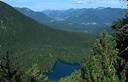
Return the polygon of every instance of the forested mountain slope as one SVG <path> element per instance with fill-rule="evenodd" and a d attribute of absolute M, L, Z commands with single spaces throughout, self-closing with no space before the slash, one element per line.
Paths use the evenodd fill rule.
<path fill-rule="evenodd" d="M 15 8 L 22 13 L 26 14 L 25 15 L 30 17 L 34 19 L 39 22 L 46 23 L 51 21 L 54 20 L 43 13 L 42 12 L 32 11 L 31 9 L 25 8 Z"/>
<path fill-rule="evenodd" d="M 74 62 L 72 61 L 80 62 L 83 57 L 81 56 L 85 56 L 88 52 L 87 52 L 91 45 L 94 40 L 94 36 L 90 35 L 91 34 L 84 33 L 66 32 L 52 29 L 47 26 L 43 24 L 41 24 L 30 18 L 22 14 L 12 7 L 0 1 L 0 51 L 2 52 L 1 55 L 2 55 L 7 51 L 8 51 L 13 55 L 17 62 L 19 62 L 22 67 L 25 68 L 29 66 L 31 66 L 31 64 L 36 63 L 45 71 L 51 68 L 58 58 L 66 61 Z"/>
<path fill-rule="evenodd" d="M 110 27 L 114 21 L 118 19 L 123 17 L 126 11 L 126 9 L 114 8 L 93 8 L 95 9 L 91 8 L 76 9 L 62 10 L 46 10 L 42 12 L 38 12 L 31 10 L 27 8 L 15 8 L 19 11 L 27 16 L 28 16 L 36 20 L 41 23 L 44 23 L 42 20 L 46 19 L 46 16 L 47 15 L 48 16 L 47 18 L 48 19 L 49 16 L 51 18 L 53 19 L 49 20 L 48 20 L 45 23 L 46 24 L 51 27 L 55 29 L 65 30 L 65 31 L 82 32 L 88 32 L 94 34 L 98 34 L 103 31 L 105 30 L 109 31 L 113 31 L 112 30 Z M 45 16 L 43 15 L 46 14 L 46 15 Z"/>

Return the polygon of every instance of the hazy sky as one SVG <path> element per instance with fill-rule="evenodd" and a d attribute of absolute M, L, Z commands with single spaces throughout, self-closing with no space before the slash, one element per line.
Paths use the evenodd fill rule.
<path fill-rule="evenodd" d="M 60 9 L 58 10 L 73 8 L 91 8 L 102 7 L 106 7 L 121 8 L 126 8 L 126 4 L 127 3 L 123 2 L 123 0 L 1 0 L 13 6 L 18 7 L 26 7 L 37 11 L 41 11 L 47 9 Z"/>

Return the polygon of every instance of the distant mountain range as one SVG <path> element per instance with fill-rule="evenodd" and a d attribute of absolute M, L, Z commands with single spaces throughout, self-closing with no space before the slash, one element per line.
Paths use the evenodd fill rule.
<path fill-rule="evenodd" d="M 94 24 L 97 23 L 107 23 L 105 24 L 111 23 L 119 18 L 122 18 L 126 11 L 127 11 L 126 9 L 114 8 L 99 8 L 91 9 L 93 8 L 86 9 L 88 8 L 85 8 L 81 9 L 77 9 L 61 10 L 46 10 L 42 12 L 44 13 L 50 17 L 57 20 L 63 20 L 71 22 L 87 24 L 90 23 Z"/>
<path fill-rule="evenodd" d="M 16 62 L 20 63 L 21 67 L 26 68 L 30 67 L 33 63 L 37 63 L 42 69 L 43 71 L 47 71 L 52 68 L 56 61 L 59 59 L 70 62 L 81 62 L 82 59 L 88 54 L 96 36 L 89 33 L 82 33 L 85 32 L 98 33 L 106 29 L 110 30 L 111 29 L 107 27 L 110 25 L 105 23 L 112 23 L 112 21 L 123 16 L 123 14 L 125 11 L 125 9 L 101 8 L 103 9 L 73 9 L 61 11 L 50 11 L 36 12 L 26 8 L 14 8 L 7 4 L 1 1 L 0 2 L 0 50 L 2 53 L 1 52 L 0 57 L 5 54 L 3 53 L 9 50 L 12 54 L 9 54 L 16 58 Z M 67 31 L 78 31 L 76 32 L 65 32 Z M 48 14 L 55 13 L 54 16 Z M 62 14 L 59 17 L 58 14 Z M 57 29 L 62 29 L 60 30 L 55 30 Z M 65 31 L 60 31 L 62 30 L 67 30 Z M 48 27 L 51 26 L 52 28 Z M 54 28 L 56 29 L 51 29 Z"/>
<path fill-rule="evenodd" d="M 41 22 L 45 23 L 50 22 L 48 21 L 54 20 L 41 12 L 37 12 L 30 10 L 32 9 L 24 8 L 16 8 L 16 9 L 27 16 L 28 16 L 36 20 L 37 21 L 43 23 Z"/>
<path fill-rule="evenodd" d="M 87 9 L 88 8 L 78 9 L 61 10 L 46 10 L 41 12 L 37 12 L 30 10 L 26 8 L 17 8 L 20 12 L 38 21 L 42 23 L 43 23 L 45 22 L 40 20 L 42 19 L 42 20 L 46 19 L 48 21 L 44 23 L 46 24 L 51 27 L 55 29 L 58 29 L 68 31 L 83 32 L 87 32 L 94 33 L 94 34 L 102 32 L 104 30 L 110 31 L 112 30 L 110 26 L 112 25 L 112 23 L 118 19 L 122 18 L 126 12 L 127 10 L 128 9 L 112 8 L 94 8 L 96 9 L 91 8 Z M 35 16 L 30 14 L 35 13 Z"/>

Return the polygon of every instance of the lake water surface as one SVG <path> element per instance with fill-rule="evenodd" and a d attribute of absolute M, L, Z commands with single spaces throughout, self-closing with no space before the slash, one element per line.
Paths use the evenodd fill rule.
<path fill-rule="evenodd" d="M 54 66 L 53 70 L 51 71 L 53 72 L 49 72 L 45 75 L 47 75 L 50 81 L 51 80 L 58 81 L 60 78 L 70 75 L 73 71 L 78 70 L 80 69 L 80 65 L 75 63 L 75 64 L 66 63 L 62 61 L 58 61 Z"/>

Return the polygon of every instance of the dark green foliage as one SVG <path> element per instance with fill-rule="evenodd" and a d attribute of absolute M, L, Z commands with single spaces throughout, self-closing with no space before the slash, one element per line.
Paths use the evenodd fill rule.
<path fill-rule="evenodd" d="M 119 18 L 116 22 L 115 20 L 112 26 L 112 28 L 117 29 L 118 31 L 119 27 L 123 26 L 122 25 L 122 20 L 120 19 Z"/>
<path fill-rule="evenodd" d="M 122 27 L 127 24 L 128 24 L 128 16 L 126 16 L 122 19 L 119 19 L 113 23 L 112 27 L 117 30 L 120 30 L 121 28 Z"/>
<path fill-rule="evenodd" d="M 128 55 L 128 37 L 128 30 L 127 26 L 128 22 L 128 18 L 124 18 L 123 20 L 119 20 L 119 22 L 116 22 L 113 26 L 113 27 L 118 30 L 114 33 L 114 35 L 113 39 L 109 37 L 108 36 L 106 33 L 103 33 L 100 38 L 100 39 L 97 40 L 94 47 L 92 51 L 92 53 L 81 66 L 81 76 L 78 77 L 83 79 L 84 80 L 80 82 L 127 82 L 128 82 L 128 61 L 127 63 Z M 75 79 L 78 78 L 76 75 L 74 75 Z M 69 80 L 67 81 L 69 81 L 73 78 L 68 78 Z M 75 82 L 79 82 L 80 81 L 73 81 Z M 124 27 L 125 25 L 125 29 Z M 66 82 L 65 80 L 64 82 Z M 66 81 L 66 78 L 65 79 Z"/>
<path fill-rule="evenodd" d="M 47 26 L 43 24 L 41 24 L 28 17 L 23 15 L 10 6 L 0 1 L 0 48 L 2 52 L 6 52 L 4 51 L 8 50 L 12 51 L 14 57 L 19 58 L 15 61 L 18 62 L 20 62 L 20 66 L 25 69 L 30 67 L 33 63 L 37 63 L 39 66 L 43 71 L 47 71 L 51 69 L 56 61 L 58 60 L 56 59 L 61 59 L 70 62 L 82 62 L 80 61 L 84 58 L 82 57 L 83 55 L 86 56 L 88 52 L 88 51 L 91 47 L 91 43 L 92 44 L 94 40 L 93 36 L 87 33 L 66 32 L 64 31 L 56 30 L 52 29 Z M 86 48 L 86 52 L 85 50 Z"/>
<path fill-rule="evenodd" d="M 108 37 L 108 39 L 104 36 L 99 39 L 96 44 L 94 48 L 93 47 L 92 55 L 87 59 L 90 59 L 85 62 L 87 63 L 82 64 L 81 73 L 82 78 L 86 80 L 88 82 L 128 82 L 128 61 L 127 63 L 128 55 L 128 43 L 127 45 L 128 39 L 128 31 L 126 23 L 127 25 L 127 20 L 128 18 L 126 18 L 119 22 L 118 23 L 120 24 L 115 24 L 116 29 L 117 27 L 117 32 L 115 32 L 114 41 L 115 39 L 114 44 Z M 110 73 L 107 67 L 111 68 L 112 71 Z M 109 60 L 112 63 L 108 63 Z M 125 26 L 127 28 L 122 28 Z"/>
<path fill-rule="evenodd" d="M 37 64 L 33 64 L 31 68 L 26 72 L 27 81 L 25 82 L 49 82 L 47 77 L 44 75 L 42 73 L 37 66 Z"/>
<path fill-rule="evenodd" d="M 125 59 L 128 59 L 128 30 L 121 30 L 117 32 L 116 31 L 115 37 L 117 45 L 118 46 L 116 46 L 118 50 L 119 48 L 119 51 L 118 56 L 119 56 Z"/>
<path fill-rule="evenodd" d="M 2 58 L 0 62 L 0 82 L 21 82 L 21 75 L 23 74 L 21 74 L 19 69 L 18 69 L 14 63 L 13 64 L 11 60 L 10 62 L 10 58 L 8 52 L 7 52 L 5 57 L 2 57 Z"/>
<path fill-rule="evenodd" d="M 8 53 L 8 51 L 5 57 L 2 57 L 0 64 L 0 82 L 49 82 L 46 76 L 44 75 L 43 74 L 39 69 L 37 66 L 37 64 L 35 64 L 31 67 L 33 68 L 30 68 L 25 74 L 23 70 L 21 74 L 20 68 L 21 69 L 21 66 L 19 69 L 17 66 L 19 65 L 14 64 L 14 58 L 12 61 L 11 59 Z"/>
<path fill-rule="evenodd" d="M 80 74 L 81 75 L 75 75 L 76 73 L 72 74 L 72 75 L 61 80 L 63 82 L 128 82 L 128 64 L 127 60 L 119 56 L 118 56 L 120 52 L 119 52 L 117 41 L 117 39 L 109 37 L 109 36 L 111 36 L 106 33 L 102 33 L 101 37 L 98 39 L 97 39 L 95 44 L 91 53 L 86 59 L 86 61 L 82 63 L 80 72 L 77 73 Z M 116 38 L 118 38 L 117 36 Z M 125 43 L 124 41 L 123 43 Z M 78 80 L 75 80 L 76 79 Z"/>
<path fill-rule="evenodd" d="M 128 25 L 127 27 L 128 22 L 128 18 L 127 17 L 122 20 L 119 20 L 119 22 L 116 22 L 113 26 L 117 31 L 115 32 L 113 37 L 107 37 L 109 36 L 105 33 L 102 34 L 100 38 L 100 39 L 97 40 L 94 47 L 92 51 L 92 53 L 81 66 L 81 76 L 78 76 L 83 79 L 84 80 L 80 82 L 128 82 L 128 53 Z M 78 77 L 75 75 L 73 76 L 76 78 Z M 71 80 L 71 79 L 72 78 L 68 79 Z M 75 81 L 78 82 L 80 81 Z"/>
<path fill-rule="evenodd" d="M 128 17 L 124 18 L 121 20 L 120 20 L 117 22 L 113 24 L 113 28 L 117 29 L 117 33 L 116 31 L 114 35 L 117 45 L 116 48 L 119 49 L 118 56 L 119 56 L 125 59 L 128 59 L 128 27 L 127 29 L 128 25 L 127 27 L 128 22 L 128 18 L 126 18 Z M 124 29 L 124 27 L 125 27 L 125 28 Z"/>
<path fill-rule="evenodd" d="M 121 57 L 117 62 L 116 67 L 117 73 L 120 79 L 120 76 L 122 76 L 122 73 L 121 72 L 125 71 L 124 75 L 123 76 L 125 77 L 122 77 L 126 79 L 126 81 L 124 82 L 128 82 L 128 61 L 127 63 L 128 57 L 128 30 L 127 26 L 128 22 L 128 17 L 125 18 L 121 20 L 120 21 L 120 25 L 116 25 L 119 23 L 117 21 L 117 24 L 114 24 L 113 27 L 116 28 L 114 27 L 118 28 L 117 31 L 116 33 L 115 31 L 114 37 L 116 41 L 117 44 L 116 47 L 118 50 L 118 56 Z"/>
<path fill-rule="evenodd" d="M 110 38 L 108 34 L 106 33 L 102 33 L 101 37 L 98 39 L 97 39 L 92 51 L 91 50 L 91 54 L 87 57 L 85 62 L 82 63 L 80 72 L 78 73 L 81 75 L 74 75 L 74 74 L 69 77 L 64 79 L 62 82 L 121 82 L 122 79 L 120 80 L 118 77 L 117 72 L 115 68 L 115 63 L 118 58 L 117 54 L 118 52 L 119 51 L 115 48 L 116 46 L 116 42 Z M 74 79 L 71 77 L 75 77 L 73 78 L 78 79 L 79 77 L 79 80 L 73 81 Z M 124 80 L 122 81 L 123 82 Z"/>
<path fill-rule="evenodd" d="M 127 66 L 126 67 L 127 63 L 127 62 L 121 58 L 119 56 L 114 63 L 114 65 L 116 72 L 117 77 L 118 75 L 119 82 L 128 82 L 124 80 L 126 80 L 126 76 L 127 70 L 126 72 Z"/>
<path fill-rule="evenodd" d="M 80 71 L 77 71 L 73 72 L 70 76 L 63 78 L 60 79 L 59 82 L 83 82 L 83 80 L 80 76 L 80 74 L 81 76 Z"/>
<path fill-rule="evenodd" d="M 116 71 L 113 64 L 114 64 L 114 60 L 115 62 L 117 58 L 117 50 L 115 48 L 116 44 L 115 41 L 111 41 L 111 39 L 109 39 L 107 34 L 105 33 L 103 33 L 100 38 L 100 39 L 97 40 L 93 49 L 92 54 L 91 54 L 86 62 L 87 63 L 82 64 L 81 72 L 81 76 L 85 81 L 86 82 L 119 82 L 119 79 L 117 78 Z"/>

